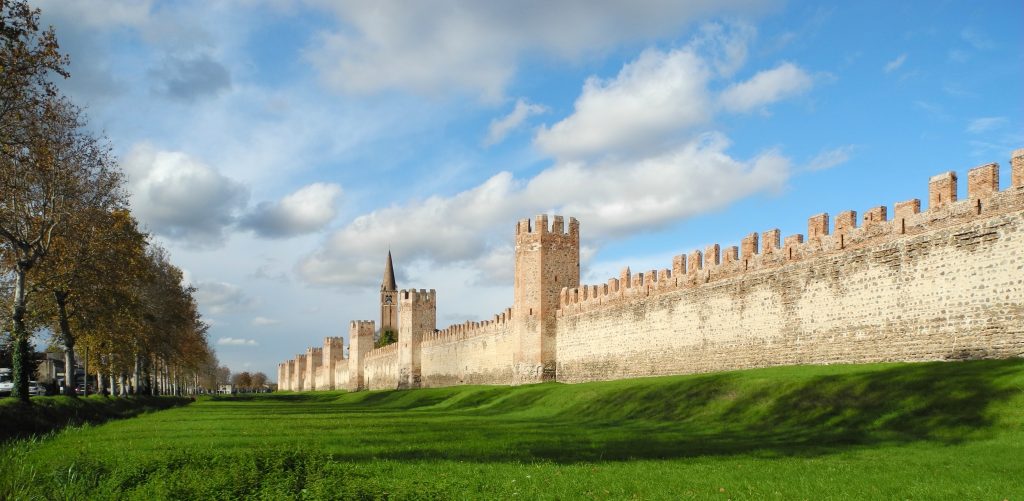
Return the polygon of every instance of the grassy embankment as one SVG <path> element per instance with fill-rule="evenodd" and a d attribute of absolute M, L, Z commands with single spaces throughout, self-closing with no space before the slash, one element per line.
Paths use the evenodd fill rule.
<path fill-rule="evenodd" d="M 517 387 L 465 387 L 388 392 L 280 394 L 260 397 L 207 399 L 188 406 L 94 427 L 68 429 L 46 439 L 15 442 L 0 454 L 0 498 L 150 499 L 431 498 L 851 499 L 1021 499 L 1024 495 L 1024 359 L 950 363 L 807 366 L 572 385 L 546 384 Z"/>

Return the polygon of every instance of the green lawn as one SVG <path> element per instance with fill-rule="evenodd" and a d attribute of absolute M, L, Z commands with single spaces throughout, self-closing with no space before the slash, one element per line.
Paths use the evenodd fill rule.
<path fill-rule="evenodd" d="M 219 398 L 93 427 L 68 429 L 45 439 L 7 443 L 0 455 L 0 498 L 139 499 L 286 499 L 413 498 L 508 499 L 1024 499 L 1024 359 L 946 363 L 807 366 L 571 385 L 545 384 L 516 387 L 464 387 L 391 392 L 278 394 L 253 398 Z"/>

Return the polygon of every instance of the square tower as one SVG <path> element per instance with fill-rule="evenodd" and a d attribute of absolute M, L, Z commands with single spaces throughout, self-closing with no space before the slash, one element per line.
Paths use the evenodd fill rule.
<path fill-rule="evenodd" d="M 518 323 L 520 343 L 514 361 L 517 373 L 528 378 L 551 381 L 555 376 L 556 313 L 562 288 L 576 288 L 580 284 L 579 223 L 575 218 L 569 218 L 568 230 L 564 226 L 563 216 L 553 216 L 551 228 L 546 214 L 536 216 L 533 226 L 529 219 L 520 220 L 516 227 L 515 244 L 515 273 L 513 315 Z"/>
<path fill-rule="evenodd" d="M 400 310 L 400 317 L 398 339 L 399 349 L 399 374 L 398 389 L 421 387 L 421 345 L 424 335 L 435 332 L 436 328 L 436 293 L 434 289 L 428 290 L 418 290 L 404 290 L 399 292 Z"/>
<path fill-rule="evenodd" d="M 337 363 L 343 359 L 343 346 L 344 338 L 340 337 L 326 337 L 322 351 L 322 361 L 323 375 L 322 388 L 318 389 L 332 390 L 336 389 L 335 374 L 335 370 Z"/>

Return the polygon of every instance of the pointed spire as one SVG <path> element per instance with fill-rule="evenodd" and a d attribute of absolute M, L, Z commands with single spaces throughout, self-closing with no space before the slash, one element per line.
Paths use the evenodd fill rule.
<path fill-rule="evenodd" d="M 383 291 L 397 291 L 397 286 L 393 269 L 392 258 L 390 250 L 389 249 L 387 257 L 381 289 Z"/>

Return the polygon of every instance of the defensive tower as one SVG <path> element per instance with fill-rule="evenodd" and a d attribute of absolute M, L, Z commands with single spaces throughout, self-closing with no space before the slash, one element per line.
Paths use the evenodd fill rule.
<path fill-rule="evenodd" d="M 344 359 L 344 354 L 343 337 L 325 337 L 322 353 L 322 359 L 323 377 L 321 383 L 324 389 L 328 389 L 332 390 L 336 389 L 335 374 L 335 368 L 338 362 Z"/>
<path fill-rule="evenodd" d="M 373 350 L 374 321 L 351 321 L 349 331 L 349 385 L 348 389 L 352 391 L 357 391 L 366 389 L 364 381 L 364 363 L 366 354 Z"/>
<path fill-rule="evenodd" d="M 421 386 L 421 345 L 424 335 L 433 333 L 436 329 L 436 293 L 434 289 L 428 290 L 404 290 L 399 292 L 400 316 L 398 337 L 399 351 L 399 374 L 398 389 L 417 388 Z"/>
<path fill-rule="evenodd" d="M 516 372 L 528 378 L 551 380 L 555 378 L 555 333 L 556 311 L 559 307 L 561 290 L 565 287 L 574 288 L 579 286 L 580 275 L 579 244 L 579 222 L 574 218 L 569 218 L 567 230 L 562 216 L 553 216 L 550 228 L 547 214 L 537 215 L 533 225 L 530 219 L 520 220 L 517 225 L 515 239 L 515 273 L 513 315 L 519 325 L 519 349 L 515 357 Z"/>

